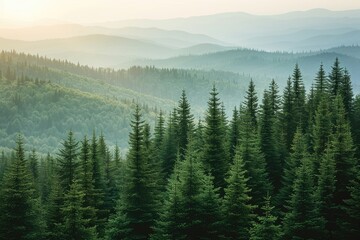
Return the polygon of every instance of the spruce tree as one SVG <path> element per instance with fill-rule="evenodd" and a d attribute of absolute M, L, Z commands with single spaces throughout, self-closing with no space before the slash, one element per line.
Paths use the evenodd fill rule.
<path fill-rule="evenodd" d="M 272 184 L 276 190 L 280 187 L 281 177 L 281 164 L 280 157 L 276 135 L 276 118 L 274 110 L 272 104 L 271 96 L 269 92 L 265 90 L 263 98 L 263 103 L 261 109 L 259 128 L 260 146 L 265 160 L 267 172 L 269 173 L 269 179 L 271 180 Z"/>
<path fill-rule="evenodd" d="M 232 119 L 230 123 L 230 129 L 228 149 L 230 162 L 232 162 L 235 155 L 236 149 L 238 145 L 239 141 L 239 128 L 240 124 L 239 117 L 239 113 L 235 106 L 233 113 Z"/>
<path fill-rule="evenodd" d="M 301 161 L 305 158 L 309 158 L 309 153 L 308 155 L 307 147 L 304 136 L 299 127 L 295 134 L 290 155 L 285 161 L 284 169 L 282 177 L 282 185 L 276 200 L 278 206 L 280 206 L 280 211 L 283 213 L 288 212 L 286 207 L 291 197 L 292 192 L 292 188 L 295 180 L 297 168 L 299 168 Z"/>
<path fill-rule="evenodd" d="M 282 124 L 281 128 L 283 133 L 283 140 L 286 147 L 287 152 L 289 152 L 291 148 L 291 144 L 293 140 L 294 135 L 296 128 L 294 129 L 295 126 L 294 121 L 294 117 L 293 113 L 294 109 L 294 104 L 291 78 L 289 77 L 286 87 L 285 87 L 282 99 L 283 103 L 282 108 L 281 120 Z"/>
<path fill-rule="evenodd" d="M 263 239 L 272 240 L 280 240 L 282 234 L 280 225 L 278 225 L 277 221 L 277 217 L 272 214 L 272 212 L 274 208 L 271 204 L 270 199 L 271 201 L 271 197 L 268 195 L 265 199 L 265 203 L 263 207 L 262 205 L 262 210 L 264 214 L 257 217 L 257 221 L 255 222 L 250 230 L 250 240 L 265 240 Z"/>
<path fill-rule="evenodd" d="M 323 64 L 321 64 L 316 76 L 315 81 L 314 97 L 315 101 L 315 108 L 317 108 L 317 106 L 323 96 L 326 95 L 326 94 L 328 90 L 328 83 L 326 73 L 323 67 Z"/>
<path fill-rule="evenodd" d="M 240 133 L 241 137 L 239 148 L 239 153 L 245 165 L 246 175 L 248 179 L 247 185 L 251 190 L 250 194 L 252 198 L 251 203 L 254 205 L 260 204 L 263 200 L 267 193 L 267 192 L 272 191 L 272 187 L 268 174 L 266 170 L 266 164 L 264 156 L 261 150 L 259 138 L 257 132 L 253 130 L 251 117 L 248 111 L 247 111 L 242 114 L 241 121 Z"/>
<path fill-rule="evenodd" d="M 161 165 L 162 173 L 164 179 L 168 179 L 171 174 L 172 173 L 176 158 L 177 154 L 176 135 L 176 125 L 175 112 L 174 112 L 169 115 L 167 126 L 165 130 L 165 133 L 163 142 L 160 148 L 160 160 L 162 161 Z M 163 184 L 165 186 L 166 184 L 166 180 Z"/>
<path fill-rule="evenodd" d="M 80 189 L 82 192 L 82 198 L 84 210 L 84 217 L 91 220 L 88 223 L 87 227 L 91 227 L 95 225 L 97 221 L 96 216 L 97 209 L 95 205 L 94 199 L 95 191 L 94 191 L 93 167 L 91 159 L 91 155 L 89 142 L 86 136 L 85 136 L 81 144 L 82 144 L 79 157 L 80 161 L 79 181 Z"/>
<path fill-rule="evenodd" d="M 190 105 L 187 99 L 186 94 L 184 89 L 182 93 L 177 110 L 177 124 L 176 128 L 178 141 L 178 146 L 181 159 L 184 159 L 187 147 L 189 140 L 189 136 L 192 134 L 193 130 L 193 121 L 194 119 L 192 114 L 191 113 Z"/>
<path fill-rule="evenodd" d="M 319 172 L 320 161 L 329 143 L 331 132 L 332 134 L 332 125 L 331 120 L 332 118 L 328 99 L 323 96 L 320 100 L 318 107 L 315 114 L 313 130 L 312 137 L 314 158 L 314 171 L 317 176 Z"/>
<path fill-rule="evenodd" d="M 66 140 L 62 143 L 62 147 L 59 151 L 57 160 L 58 166 L 59 175 L 61 187 L 63 188 L 64 192 L 67 192 L 70 188 L 70 186 L 75 179 L 76 175 L 78 171 L 79 164 L 78 157 L 78 143 L 74 138 L 73 132 L 71 131 L 70 131 Z"/>
<path fill-rule="evenodd" d="M 208 107 L 205 120 L 206 121 L 205 132 L 205 143 L 203 153 L 203 159 L 205 167 L 214 177 L 214 184 L 216 188 L 220 188 L 221 196 L 223 193 L 223 189 L 225 186 L 225 176 L 228 170 L 228 161 L 226 151 L 226 147 L 224 139 L 224 133 L 221 124 L 222 123 L 221 116 L 220 101 L 218 97 L 218 93 L 214 85 L 208 102 Z"/>
<path fill-rule="evenodd" d="M 340 92 L 342 96 L 344 104 L 344 107 L 347 119 L 351 120 L 352 119 L 353 103 L 353 92 L 352 88 L 351 79 L 350 75 L 347 69 L 344 69 L 343 75 L 342 84 Z"/>
<path fill-rule="evenodd" d="M 84 201 L 84 195 L 81 185 L 75 180 L 71 185 L 69 191 L 65 194 L 63 207 L 61 209 L 63 217 L 63 224 L 61 228 L 64 239 L 74 240 L 89 239 L 96 239 L 95 227 L 88 227 L 90 219 L 86 218 L 86 208 L 83 207 Z"/>
<path fill-rule="evenodd" d="M 247 186 L 247 182 L 246 173 L 243 161 L 240 154 L 238 152 L 235 156 L 234 161 L 230 169 L 228 178 L 226 179 L 227 183 L 227 187 L 225 189 L 225 194 L 222 207 L 224 219 L 224 223 L 225 235 L 226 239 L 249 239 L 249 230 L 253 216 L 252 213 L 253 208 L 250 204 L 251 197 L 249 196 L 251 191 Z"/>
<path fill-rule="evenodd" d="M 251 80 L 247 91 L 246 92 L 245 100 L 244 105 L 245 107 L 248 111 L 251 118 L 251 122 L 254 129 L 257 129 L 257 124 L 258 124 L 257 120 L 258 104 L 258 99 L 253 80 Z"/>
<path fill-rule="evenodd" d="M 346 227 L 347 232 L 345 236 L 348 239 L 359 239 L 360 237 L 360 172 L 358 167 L 356 178 L 352 180 L 350 184 L 349 185 L 348 189 L 350 193 L 350 198 L 346 200 L 345 201 L 345 208 L 347 215 L 347 223 L 345 227 Z"/>
<path fill-rule="evenodd" d="M 324 219 L 320 216 L 318 203 L 317 203 L 314 192 L 314 188 L 312 164 L 310 158 L 304 157 L 301 161 L 301 165 L 296 172 L 296 178 L 292 187 L 291 199 L 289 203 L 289 209 L 285 216 L 283 224 L 284 224 L 284 229 L 285 239 L 292 239 L 297 240 L 304 239 L 323 239 L 324 235 Z"/>
<path fill-rule="evenodd" d="M 154 221 L 154 205 L 152 193 L 150 192 L 151 188 L 149 185 L 149 166 L 144 154 L 144 122 L 141 115 L 139 106 L 137 104 L 131 123 L 132 130 L 130 133 L 129 146 L 129 150 L 127 158 L 126 173 L 127 173 L 125 181 L 124 192 L 120 199 L 116 214 L 111 218 L 108 225 L 107 234 L 107 239 L 145 239 L 151 234 Z"/>
<path fill-rule="evenodd" d="M 296 63 L 292 77 L 293 85 L 292 83 L 293 101 L 293 119 L 295 119 L 294 129 L 295 129 L 299 126 L 303 127 L 307 120 L 305 114 L 305 90 L 302 78 L 302 75 L 298 65 Z"/>
<path fill-rule="evenodd" d="M 31 239 L 43 239 L 45 236 L 45 230 L 41 213 L 39 206 L 39 200 L 36 196 L 33 179 L 28 167 L 28 163 L 25 158 L 25 155 L 22 136 L 18 135 L 16 142 L 15 155 L 10 165 L 5 173 L 0 194 L 0 239 L 6 240 Z"/>
<path fill-rule="evenodd" d="M 317 188 L 316 193 L 316 199 L 319 203 L 319 212 L 325 221 L 325 233 L 327 239 L 334 239 L 333 232 L 336 226 L 336 218 L 334 213 L 337 206 L 335 205 L 334 198 L 336 179 L 335 180 L 336 174 L 335 161 L 334 156 L 331 152 L 330 148 L 327 148 L 324 154 L 321 158 L 319 173 Z"/>
<path fill-rule="evenodd" d="M 336 58 L 336 59 L 333 66 L 332 67 L 331 73 L 329 75 L 329 88 L 328 90 L 331 96 L 334 98 L 339 94 L 341 94 L 342 85 L 343 79 L 343 69 L 344 68 L 340 67 L 340 63 L 338 58 Z"/>

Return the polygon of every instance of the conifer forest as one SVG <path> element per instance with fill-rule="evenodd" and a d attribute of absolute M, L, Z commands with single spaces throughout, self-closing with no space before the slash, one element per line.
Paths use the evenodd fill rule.
<path fill-rule="evenodd" d="M 310 90 L 306 92 L 299 66 L 295 66 L 282 92 L 273 79 L 259 99 L 254 81 L 250 81 L 243 101 L 233 108 L 231 116 L 227 116 L 215 84 L 209 90 L 206 113 L 201 118 L 195 119 L 185 91 L 181 92 L 177 105 L 170 112 L 158 111 L 153 129 L 144 117 L 144 110 L 139 104 L 133 103 L 128 141 L 129 147 L 125 155 L 117 146 L 111 149 L 106 143 L 106 136 L 96 131 L 77 139 L 70 128 L 65 134 L 54 154 L 39 154 L 35 149 L 25 149 L 24 138 L 20 132 L 15 135 L 13 150 L 1 155 L 0 168 L 1 196 L 0 213 L 0 238 L 5 240 L 18 239 L 217 239 L 360 239 L 360 177 L 359 173 L 360 141 L 360 96 L 354 96 L 349 73 L 337 58 L 328 73 L 320 66 Z M 24 76 L 11 78 L 10 70 L 1 77 L 2 84 L 20 86 L 34 83 L 33 79 Z"/>
<path fill-rule="evenodd" d="M 75 0 L 0 0 L 0 240 L 360 240 L 360 1 L 348 0 L 259 0 L 255 1 L 237 0 Z"/>

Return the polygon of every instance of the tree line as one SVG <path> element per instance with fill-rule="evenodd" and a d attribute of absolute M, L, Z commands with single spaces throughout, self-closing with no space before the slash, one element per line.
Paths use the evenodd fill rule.
<path fill-rule="evenodd" d="M 112 153 L 106 145 L 104 136 L 83 137 L 81 141 L 76 140 L 71 130 L 56 154 L 40 160 L 35 151 L 26 156 L 21 135 L 16 139 L 16 148 L 9 157 L 2 153 L 0 165 L 1 194 L 0 199 L 0 239 L 213 239 L 358 239 L 360 235 L 360 173 L 358 165 L 360 137 L 360 96 L 353 97 L 350 75 L 337 58 L 328 75 L 321 64 L 310 92 L 306 93 L 298 64 L 281 95 L 275 81 L 271 82 L 260 104 L 254 83 L 250 82 L 244 102 L 233 110 L 232 118 L 228 120 L 215 86 L 211 89 L 204 120 L 195 120 L 184 90 L 178 104 L 167 117 L 160 111 L 153 134 L 149 124 L 144 121 L 140 107 L 136 106 L 131 123 L 129 139 L 129 150 L 124 158 L 117 147 Z"/>

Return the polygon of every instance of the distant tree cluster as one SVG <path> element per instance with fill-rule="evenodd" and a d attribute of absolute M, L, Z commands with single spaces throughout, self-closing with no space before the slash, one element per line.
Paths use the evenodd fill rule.
<path fill-rule="evenodd" d="M 122 158 L 118 147 L 112 153 L 105 143 L 104 136 L 84 137 L 79 143 L 71 131 L 62 143 L 57 155 L 39 159 L 35 151 L 26 157 L 21 136 L 17 138 L 15 151 L 10 155 L 2 154 L 0 165 L 1 196 L 0 201 L 0 239 L 152 239 L 156 240 L 179 239 L 294 239 L 360 239 L 360 173 L 359 169 L 360 121 L 360 96 L 353 97 L 350 75 L 336 60 L 330 73 L 326 74 L 321 65 L 310 92 L 306 94 L 300 69 L 297 64 L 282 95 L 273 80 L 259 103 L 254 82 L 250 82 L 244 102 L 233 110 L 232 118 L 228 121 L 215 85 L 210 92 L 207 109 L 203 120 L 195 120 L 187 97 L 184 91 L 177 105 L 166 118 L 163 112 L 159 112 L 153 134 L 148 123 L 144 121 L 141 108 L 137 105 L 132 118 L 127 157 Z"/>

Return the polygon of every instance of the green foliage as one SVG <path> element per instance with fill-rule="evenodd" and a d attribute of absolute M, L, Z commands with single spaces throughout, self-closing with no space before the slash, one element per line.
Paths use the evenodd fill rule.
<path fill-rule="evenodd" d="M 226 152 L 226 147 L 223 129 L 221 124 L 222 122 L 221 117 L 220 100 L 218 97 L 218 93 L 214 85 L 213 86 L 208 103 L 208 107 L 205 119 L 206 123 L 205 130 L 205 141 L 203 153 L 203 160 L 205 167 L 214 177 L 214 185 L 216 188 L 220 188 L 221 194 L 223 196 L 223 189 L 226 185 L 225 180 L 225 176 L 228 170 L 228 165 L 229 165 Z"/>
<path fill-rule="evenodd" d="M 253 217 L 252 212 L 253 208 L 250 204 L 251 199 L 250 194 L 251 189 L 248 188 L 247 184 L 248 180 L 246 177 L 246 172 L 243 160 L 241 156 L 238 151 L 237 151 L 227 179 L 227 186 L 225 189 L 225 195 L 223 201 L 222 209 L 224 217 L 224 228 L 226 229 L 225 236 L 228 239 L 249 239 L 249 230 Z"/>
<path fill-rule="evenodd" d="M 78 157 L 79 153 L 78 152 L 78 143 L 74 138 L 73 131 L 69 131 L 67 139 L 62 143 L 62 148 L 59 150 L 57 162 L 58 162 L 58 169 L 59 173 L 60 181 L 62 188 L 66 192 L 70 189 L 70 185 L 72 184 L 75 179 L 76 175 L 78 171 L 79 164 Z"/>
<path fill-rule="evenodd" d="M 6 172 L 2 184 L 0 202 L 0 239 L 8 240 L 15 239 L 43 239 L 45 236 L 45 230 L 40 209 L 38 203 L 39 199 L 36 197 L 33 179 L 28 167 L 28 164 L 25 158 L 25 152 L 23 146 L 23 138 L 19 135 L 16 142 L 15 156 L 12 160 L 12 162 Z"/>
<path fill-rule="evenodd" d="M 286 239 L 298 239 L 296 240 L 305 239 L 323 239 L 324 235 L 324 219 L 320 215 L 318 205 L 314 193 L 313 171 L 313 167 L 309 158 L 305 157 L 301 159 L 301 165 L 296 172 L 296 178 L 292 187 L 292 191 L 289 209 L 284 218 L 284 231 Z"/>
<path fill-rule="evenodd" d="M 83 206 L 84 200 L 84 194 L 81 189 L 81 185 L 75 180 L 70 186 L 69 191 L 65 194 L 64 199 L 64 204 L 61 209 L 63 217 L 63 224 L 60 228 L 63 239 L 75 240 L 88 239 L 96 239 L 95 227 L 88 227 L 90 219 L 86 218 L 86 214 L 87 208 Z"/>
<path fill-rule="evenodd" d="M 265 204 L 262 208 L 264 215 L 258 217 L 257 221 L 253 223 L 253 225 L 251 229 L 250 230 L 250 240 L 261 240 L 265 239 L 272 240 L 280 240 L 282 234 L 280 225 L 277 224 L 277 217 L 271 214 L 274 208 L 274 207 L 270 205 L 272 203 L 270 202 L 271 198 L 270 195 L 265 198 Z"/>

